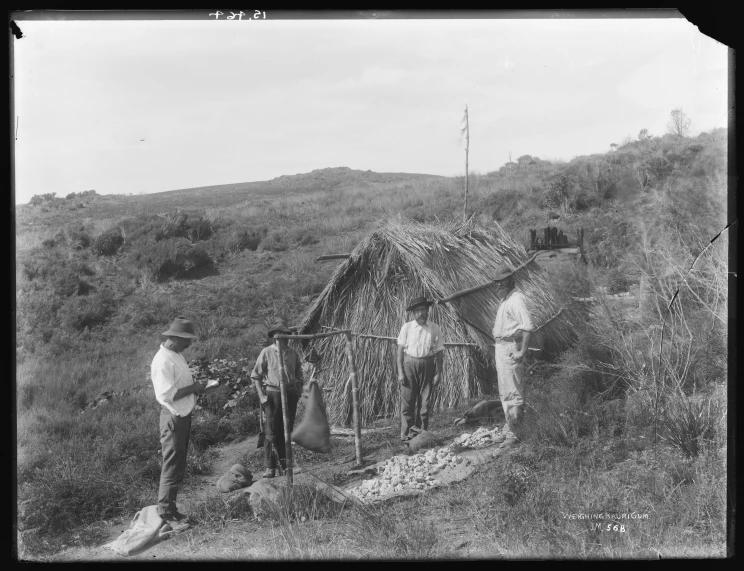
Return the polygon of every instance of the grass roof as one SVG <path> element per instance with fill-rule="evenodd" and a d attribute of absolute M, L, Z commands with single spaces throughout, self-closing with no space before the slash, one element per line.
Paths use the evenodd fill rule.
<path fill-rule="evenodd" d="M 403 323 L 412 319 L 405 309 L 411 298 L 422 295 L 430 299 L 440 299 L 459 291 L 488 282 L 501 263 L 515 269 L 529 259 L 524 247 L 510 237 L 497 225 L 488 229 L 471 221 L 436 225 L 416 222 L 398 217 L 386 222 L 357 245 L 349 259 L 340 264 L 325 287 L 300 321 L 299 333 L 318 333 L 328 331 L 323 327 L 351 329 L 354 333 L 396 337 Z M 430 308 L 429 319 L 441 327 L 446 343 L 471 343 L 476 347 L 451 345 L 446 348 L 442 380 L 432 396 L 434 409 L 456 406 L 465 399 L 490 392 L 490 385 L 496 386 L 492 342 L 479 329 L 490 334 L 499 303 L 492 286 Z M 376 417 L 399 413 L 399 392 L 395 361 L 396 341 L 354 337 L 362 422 L 367 425 Z M 351 389 L 343 335 L 312 342 L 323 358 L 317 380 L 325 388 L 328 413 L 334 423 L 348 423 L 351 417 Z M 548 286 L 545 272 L 533 261 L 515 274 L 516 287 L 524 292 L 536 328 L 560 311 Z M 531 346 L 554 352 L 566 346 L 573 339 L 573 327 L 565 310 L 535 335 Z"/>

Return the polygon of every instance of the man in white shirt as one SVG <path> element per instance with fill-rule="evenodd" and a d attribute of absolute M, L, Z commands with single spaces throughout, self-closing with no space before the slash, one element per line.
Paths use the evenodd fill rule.
<path fill-rule="evenodd" d="M 167 338 L 154 358 L 151 365 L 151 376 L 157 401 L 163 406 L 160 416 L 160 436 L 162 451 L 162 464 L 158 497 L 158 512 L 162 519 L 175 530 L 188 527 L 186 515 L 177 512 L 176 503 L 178 488 L 184 477 L 191 424 L 191 414 L 196 404 L 196 395 L 201 394 L 206 389 L 206 381 L 194 382 L 188 365 L 182 354 L 191 344 L 196 337 L 193 323 L 182 317 L 177 317 L 166 332 L 162 333 Z"/>
<path fill-rule="evenodd" d="M 444 342 L 441 330 L 437 324 L 428 321 L 429 307 L 434 303 L 422 297 L 412 299 L 406 310 L 413 313 L 414 319 L 404 324 L 397 339 L 398 348 L 397 357 L 398 380 L 401 386 L 401 440 L 406 441 L 414 436 L 409 430 L 414 426 L 427 431 L 430 413 L 429 408 L 432 391 L 439 384 L 443 367 Z"/>
<path fill-rule="evenodd" d="M 496 342 L 495 351 L 499 393 L 506 419 L 505 434 L 507 438 L 516 438 L 514 431 L 518 429 L 524 415 L 523 382 L 525 367 L 524 361 L 535 326 L 527 309 L 524 294 L 516 289 L 512 272 L 504 266 L 497 271 L 496 295 L 502 300 L 498 308 L 492 333 Z"/>

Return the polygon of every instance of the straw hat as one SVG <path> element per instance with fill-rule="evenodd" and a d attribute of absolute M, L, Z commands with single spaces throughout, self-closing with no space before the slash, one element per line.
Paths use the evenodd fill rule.
<path fill-rule="evenodd" d="M 291 336 L 292 332 L 290 328 L 289 328 L 284 320 L 279 320 L 274 323 L 274 324 L 268 331 L 266 336 L 271 337 L 276 333 L 284 333 Z"/>
<path fill-rule="evenodd" d="M 428 307 L 434 304 L 434 302 L 428 300 L 424 297 L 417 297 L 412 299 L 409 303 L 408 307 L 405 309 L 408 311 L 412 311 L 416 306 L 424 305 Z"/>
<path fill-rule="evenodd" d="M 195 328 L 193 323 L 183 317 L 176 317 L 171 324 L 168 330 L 162 333 L 163 336 L 172 336 L 184 338 L 196 339 Z"/>
<path fill-rule="evenodd" d="M 492 281 L 500 281 L 512 275 L 514 272 L 505 265 L 501 265 L 496 268 L 495 274 L 492 278 Z"/>

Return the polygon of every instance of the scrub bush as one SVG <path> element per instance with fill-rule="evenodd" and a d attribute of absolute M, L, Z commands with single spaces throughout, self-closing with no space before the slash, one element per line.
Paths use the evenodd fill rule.
<path fill-rule="evenodd" d="M 88 296 L 84 300 L 80 298 L 74 298 L 64 306 L 60 312 L 61 321 L 64 326 L 76 331 L 80 332 L 86 329 L 93 329 L 106 323 L 115 311 L 116 305 L 115 300 L 110 290 L 104 289 Z"/>
<path fill-rule="evenodd" d="M 111 256 L 116 254 L 125 241 L 121 231 L 117 226 L 104 232 L 96 238 L 94 245 L 94 249 L 97 254 L 105 256 Z"/>
<path fill-rule="evenodd" d="M 192 245 L 187 238 L 170 238 L 157 241 L 153 240 L 141 241 L 131 245 L 124 264 L 136 270 L 145 270 L 155 281 L 164 281 L 169 278 L 181 276 L 194 269 L 211 266 L 213 262 L 211 258 L 200 244 Z"/>

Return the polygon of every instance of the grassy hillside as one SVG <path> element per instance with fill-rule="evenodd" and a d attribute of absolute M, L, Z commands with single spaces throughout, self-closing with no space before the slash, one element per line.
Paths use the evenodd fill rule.
<path fill-rule="evenodd" d="M 463 179 L 333 168 L 261 182 L 189 189 L 139 196 L 97 196 L 93 191 L 63 198 L 46 195 L 16 208 L 17 396 L 18 485 L 21 528 L 38 530 L 28 544 L 40 552 L 54 548 L 54 538 L 80 525 L 126 513 L 153 501 L 159 473 L 157 425 L 159 406 L 147 391 L 149 365 L 166 327 L 176 314 L 196 320 L 201 338 L 189 351 L 189 358 L 254 360 L 263 345 L 266 323 L 280 316 L 294 322 L 326 283 L 335 262 L 314 262 L 319 254 L 346 252 L 383 219 L 395 214 L 426 221 L 462 218 Z M 572 233 L 584 227 L 589 266 L 559 270 L 552 281 L 559 301 L 576 305 L 575 297 L 624 290 L 643 279 L 650 300 L 633 319 L 608 303 L 583 313 L 587 324 L 578 344 L 539 377 L 544 385 L 534 403 L 535 439 L 572 451 L 595 432 L 637 438 L 661 430 L 677 458 L 705 458 L 711 468 L 695 485 L 720 486 L 725 458 L 725 419 L 726 293 L 726 236 L 705 251 L 679 297 L 678 309 L 670 313 L 652 302 L 678 282 L 710 239 L 725 226 L 726 168 L 726 130 L 718 130 L 689 140 L 667 136 L 629 143 L 612 152 L 556 163 L 525 156 L 493 173 L 471 176 L 471 214 L 484 224 L 497 223 L 526 245 L 529 229 L 552 224 Z M 230 394 L 223 390 L 204 404 L 189 460 L 189 473 L 198 474 L 208 465 L 209 447 L 256 429 L 247 419 L 253 402 L 229 416 L 223 411 Z M 614 425 L 580 421 L 610 399 L 623 408 Z M 715 524 L 704 529 L 705 541 L 722 541 L 723 496 L 714 496 Z M 111 405 L 80 411 L 103 391 L 131 391 Z M 664 324 L 667 344 L 661 346 L 656 333 Z"/>

